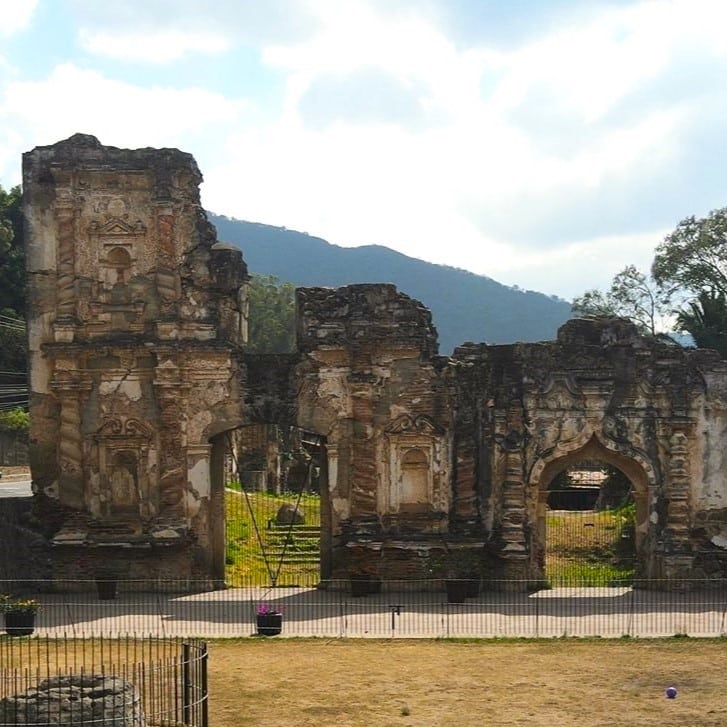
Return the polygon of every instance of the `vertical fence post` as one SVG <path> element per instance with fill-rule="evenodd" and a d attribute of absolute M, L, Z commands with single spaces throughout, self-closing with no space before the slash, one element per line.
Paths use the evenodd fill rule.
<path fill-rule="evenodd" d="M 202 643 L 201 665 L 201 693 L 202 715 L 202 722 L 201 727 L 209 727 L 208 718 L 208 646 L 207 642 Z"/>
<path fill-rule="evenodd" d="M 190 647 L 188 643 L 182 643 L 182 676 L 183 682 L 182 686 L 183 714 L 183 721 L 185 725 L 190 725 L 192 694 L 192 686 L 190 670 Z"/>
<path fill-rule="evenodd" d="M 630 592 L 630 607 L 629 620 L 627 630 L 627 636 L 634 636 L 633 631 L 634 627 L 635 609 L 636 587 L 632 584 Z"/>

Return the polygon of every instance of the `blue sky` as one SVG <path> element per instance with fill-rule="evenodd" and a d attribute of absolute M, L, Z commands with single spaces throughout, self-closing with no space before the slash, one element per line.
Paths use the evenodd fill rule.
<path fill-rule="evenodd" d="M 82 132 L 94 134 L 104 143 L 120 147 L 174 146 L 194 154 L 206 179 L 201 192 L 207 209 L 221 214 L 306 231 L 340 245 L 382 244 L 422 259 L 468 269 L 503 282 L 570 298 L 591 287 L 605 287 L 615 273 L 631 262 L 646 271 L 656 246 L 681 218 L 727 205 L 727 3 L 722 0 L 313 0 L 123 0 L 0 0 L 0 185 L 19 183 L 21 152 Z"/>

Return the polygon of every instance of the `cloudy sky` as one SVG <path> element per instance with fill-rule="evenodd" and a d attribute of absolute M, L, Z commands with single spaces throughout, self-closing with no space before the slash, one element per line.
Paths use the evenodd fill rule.
<path fill-rule="evenodd" d="M 103 143 L 122 147 L 175 146 L 194 154 L 205 176 L 202 194 L 206 209 L 229 216 L 306 231 L 340 245 L 383 244 L 415 257 L 460 267 L 512 284 L 570 298 L 588 288 L 605 286 L 629 262 L 647 270 L 656 244 L 684 217 L 727 205 L 727 7 L 725 0 L 200 0 L 0 0 L 0 184 L 7 187 L 20 182 L 20 153 L 79 132 L 95 134 Z"/>

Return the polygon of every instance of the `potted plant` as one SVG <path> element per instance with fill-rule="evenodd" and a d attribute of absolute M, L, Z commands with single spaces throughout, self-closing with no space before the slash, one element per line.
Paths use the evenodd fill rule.
<path fill-rule="evenodd" d="M 271 636 L 280 635 L 282 628 L 282 612 L 274 606 L 267 604 L 260 604 L 257 608 L 256 622 L 258 635 L 267 636 Z"/>
<path fill-rule="evenodd" d="M 115 571 L 104 569 L 96 571 L 95 581 L 99 600 L 115 600 L 117 593 L 118 576 Z"/>
<path fill-rule="evenodd" d="M 3 595 L 0 599 L 0 608 L 4 614 L 5 626 L 5 630 L 8 635 L 17 636 L 29 635 L 34 633 L 36 614 L 40 606 L 38 601 L 34 599 L 29 599 L 13 598 L 8 595 Z"/>
<path fill-rule="evenodd" d="M 481 564 L 479 551 L 468 548 L 452 548 L 445 543 L 444 550 L 438 550 L 428 556 L 427 569 L 430 577 L 443 580 L 447 594 L 448 602 L 453 603 L 464 603 L 466 598 L 479 596 Z"/>

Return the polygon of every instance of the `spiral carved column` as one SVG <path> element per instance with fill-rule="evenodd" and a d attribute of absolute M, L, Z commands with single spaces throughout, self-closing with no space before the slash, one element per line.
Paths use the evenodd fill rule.
<path fill-rule="evenodd" d="M 58 453 L 59 467 L 59 498 L 66 505 L 77 508 L 84 507 L 84 464 L 81 401 L 84 392 L 91 388 L 89 383 L 83 381 L 78 372 L 62 371 L 56 373 L 52 385 L 60 404 Z"/>

